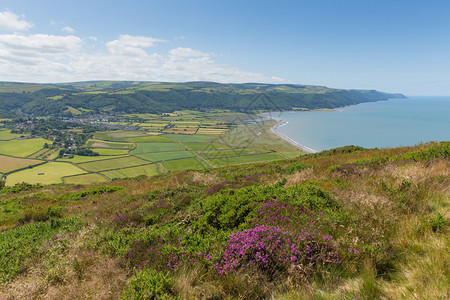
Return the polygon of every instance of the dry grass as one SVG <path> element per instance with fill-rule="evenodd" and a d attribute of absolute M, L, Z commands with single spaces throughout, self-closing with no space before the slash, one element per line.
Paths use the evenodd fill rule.
<path fill-rule="evenodd" d="M 192 181 L 193 183 L 198 184 L 204 185 L 211 186 L 219 182 L 220 182 L 220 178 L 218 174 L 214 173 L 213 173 L 193 172 Z"/>
<path fill-rule="evenodd" d="M 13 282 L 0 286 L 0 299 L 16 300 L 29 299 L 113 299 L 118 298 L 122 289 L 127 282 L 128 274 L 121 268 L 117 259 L 105 256 L 83 247 L 83 240 L 90 234 L 92 229 L 87 229 L 79 234 L 75 239 L 71 240 L 65 251 L 50 249 L 47 260 L 32 268 L 24 275 Z"/>
<path fill-rule="evenodd" d="M 294 173 L 294 174 L 286 176 L 287 182 L 286 181 L 286 186 L 291 186 L 301 184 L 311 180 L 317 179 L 312 168 L 307 168 L 302 171 Z"/>

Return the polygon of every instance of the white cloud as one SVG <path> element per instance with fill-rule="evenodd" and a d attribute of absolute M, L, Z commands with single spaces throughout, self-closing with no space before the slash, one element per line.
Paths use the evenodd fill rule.
<path fill-rule="evenodd" d="M 95 42 L 99 41 L 98 40 L 98 38 L 94 36 L 90 36 L 89 39 L 90 40 L 94 41 Z"/>
<path fill-rule="evenodd" d="M 169 51 L 170 57 L 175 60 L 183 59 L 187 58 L 204 57 L 208 57 L 211 55 L 210 54 L 197 50 L 196 50 L 189 48 L 178 47 Z"/>
<path fill-rule="evenodd" d="M 21 31 L 30 29 L 33 25 L 33 24 L 24 20 L 19 20 L 19 16 L 13 13 L 8 11 L 3 11 L 5 12 L 0 12 L 0 30 L 15 31 Z"/>
<path fill-rule="evenodd" d="M 174 37 L 174 40 L 183 40 L 187 39 L 187 36 L 181 35 L 183 36 L 180 36 Z"/>
<path fill-rule="evenodd" d="M 142 36 L 120 35 L 119 39 L 111 41 L 106 43 L 106 45 L 110 53 L 115 55 L 132 56 L 146 56 L 147 54 L 145 48 L 149 48 L 154 46 L 158 42 L 164 42 L 161 40 L 149 37 Z"/>
<path fill-rule="evenodd" d="M 68 36 L 59 36 L 43 34 L 21 35 L 23 34 L 5 34 L 0 36 L 0 48 L 11 57 L 14 56 L 20 56 L 25 55 L 34 56 L 61 55 L 65 56 L 77 52 L 81 49 L 81 38 L 72 35 Z"/>
<path fill-rule="evenodd" d="M 226 82 L 279 82 L 283 79 L 267 76 L 260 73 L 247 72 L 232 66 L 218 63 L 212 58 L 216 55 L 195 49 L 178 47 L 161 54 L 148 49 L 163 41 L 155 38 L 142 36 L 120 35 L 118 39 L 106 43 L 106 52 L 96 48 L 92 53 L 92 44 L 83 44 L 82 39 L 74 35 L 64 36 L 58 36 L 42 34 L 24 35 L 15 33 L 11 34 L 0 35 L 0 81 L 54 82 L 69 81 L 98 80 L 104 79 L 111 80 L 176 81 L 193 81 L 198 80 Z M 88 38 L 95 41 L 95 37 Z"/>
<path fill-rule="evenodd" d="M 62 28 L 62 31 L 64 31 L 68 33 L 72 34 L 76 31 L 74 29 L 68 26 L 66 26 Z"/>

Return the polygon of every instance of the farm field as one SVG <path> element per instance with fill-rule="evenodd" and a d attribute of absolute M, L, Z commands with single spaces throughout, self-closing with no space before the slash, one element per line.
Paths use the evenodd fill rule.
<path fill-rule="evenodd" d="M 24 168 L 31 165 L 35 165 L 44 162 L 40 160 L 24 159 L 0 155 L 0 172 L 5 173 L 18 169 Z"/>
<path fill-rule="evenodd" d="M 4 141 L 0 141 L 0 154 L 4 154 L 13 156 L 18 157 L 26 157 L 42 149 L 45 143 L 49 141 L 39 138 L 35 139 L 15 140 Z"/>
<path fill-rule="evenodd" d="M 79 164 L 80 167 L 88 171 L 95 172 L 108 170 L 124 168 L 132 166 L 147 164 L 150 162 L 133 156 L 127 156 L 125 157 L 110 159 L 108 159 L 90 162 L 82 163 Z"/>
<path fill-rule="evenodd" d="M 42 158 L 47 152 L 51 152 L 49 151 L 53 149 L 45 148 L 44 148 L 36 152 L 29 156 L 27 157 L 30 158 Z"/>
<path fill-rule="evenodd" d="M 104 132 L 107 136 L 120 139 L 122 138 L 126 138 L 140 136 L 146 135 L 146 132 L 140 131 L 107 131 L 109 132 Z"/>
<path fill-rule="evenodd" d="M 171 134 L 166 134 L 162 136 L 165 137 L 169 138 L 174 141 L 179 142 L 183 142 L 181 143 L 188 142 L 201 142 L 212 139 L 212 137 L 211 136 L 203 135 L 191 135 Z"/>
<path fill-rule="evenodd" d="M 105 156 L 101 155 L 97 156 L 84 156 L 74 155 L 74 157 L 72 158 L 61 158 L 57 159 L 57 161 L 71 163 L 78 164 L 82 164 L 84 163 L 97 161 L 104 160 L 109 160 L 113 158 L 129 157 L 125 155 L 109 156 Z"/>
<path fill-rule="evenodd" d="M 188 170 L 192 169 L 194 170 L 205 169 L 207 168 L 206 164 L 199 159 L 195 158 L 187 158 L 185 159 L 171 160 L 163 162 L 163 167 L 168 171 L 173 171 Z"/>
<path fill-rule="evenodd" d="M 0 130 L 0 141 L 11 140 L 21 136 L 18 134 L 12 134 L 10 130 Z"/>
<path fill-rule="evenodd" d="M 7 176 L 6 181 L 6 186 L 11 186 L 17 183 L 26 182 L 32 184 L 50 184 L 61 183 L 63 182 L 62 177 L 81 174 L 85 173 L 87 172 L 73 165 L 68 163 L 58 162 L 49 162 L 30 169 L 26 169 L 18 172 L 13 173 Z"/>
<path fill-rule="evenodd" d="M 162 131 L 163 133 L 174 134 L 192 135 L 194 135 L 197 131 L 195 127 L 195 129 L 191 128 L 172 128 L 170 129 L 166 129 Z"/>
<path fill-rule="evenodd" d="M 173 140 L 163 136 L 144 136 L 142 137 L 136 137 L 130 138 L 131 141 L 135 143 L 172 143 L 173 141 Z"/>
<path fill-rule="evenodd" d="M 164 161 L 183 158 L 195 157 L 196 156 L 192 153 L 188 151 L 174 151 L 170 152 L 166 152 L 146 153 L 138 154 L 137 156 L 148 160 L 156 162 L 157 161 Z"/>
<path fill-rule="evenodd" d="M 191 150 L 200 151 L 211 151 L 216 150 L 223 147 L 222 146 L 222 145 L 213 144 L 213 143 L 194 142 L 193 142 L 186 142 L 182 144 Z"/>
<path fill-rule="evenodd" d="M 197 133 L 200 134 L 205 134 L 218 135 L 223 134 L 228 130 L 226 129 L 220 129 L 204 128 L 200 128 Z"/>
<path fill-rule="evenodd" d="M 33 154 L 43 148 L 44 144 L 50 142 L 46 140 L 41 138 L 32 138 L 34 139 L 29 139 L 17 140 L 17 139 L 5 141 L 0 141 L 0 154 L 3 154 L 17 157 L 21 157 L 23 158 Z"/>
<path fill-rule="evenodd" d="M 162 115 L 140 114 L 128 115 L 131 119 L 120 122 L 110 122 L 130 126 L 138 126 L 136 130 L 118 130 L 93 132 L 93 137 L 88 140 L 86 147 L 99 154 L 98 156 L 88 156 L 72 155 L 68 158 L 58 158 L 60 149 L 43 148 L 44 143 L 52 144 L 50 141 L 38 138 L 19 140 L 7 130 L 0 130 L 0 173 L 6 173 L 42 162 L 54 160 L 62 165 L 45 165 L 46 167 L 71 166 L 73 174 L 57 171 L 51 176 L 37 175 L 33 182 L 83 184 L 143 175 L 150 176 L 170 171 L 211 168 L 247 163 L 267 161 L 300 156 L 300 151 L 269 133 L 269 128 L 273 125 L 270 121 L 263 124 L 229 125 L 234 120 L 240 119 L 245 120 L 249 117 L 224 112 L 214 113 L 204 113 L 188 111 L 180 111 L 175 113 Z M 19 172 L 8 175 L 8 184 L 19 181 L 18 176 L 23 175 L 23 181 L 33 176 L 33 172 Z M 82 132 L 75 127 L 71 132 Z M 172 127 L 164 129 L 170 123 Z M 174 131 L 178 133 L 166 133 Z"/>
<path fill-rule="evenodd" d="M 102 140 L 112 142 L 128 142 L 128 140 L 120 135 L 107 132 L 95 132 L 93 136 L 93 139 L 98 140 Z"/>
<path fill-rule="evenodd" d="M 109 171 L 101 172 L 104 175 L 111 179 L 111 180 L 116 179 L 120 179 L 139 176 L 142 175 L 149 176 L 153 176 L 159 174 L 158 167 L 156 164 L 149 164 L 147 165 L 146 165 L 121 169 Z"/>
<path fill-rule="evenodd" d="M 124 155 L 128 154 L 129 150 L 116 149 L 102 148 L 98 148 L 100 149 L 95 149 L 95 152 L 99 153 L 99 155 L 104 156 L 111 156 Z"/>
<path fill-rule="evenodd" d="M 92 139 L 87 142 L 87 147 L 98 148 L 106 148 L 125 149 L 131 149 L 133 148 L 133 144 L 131 143 L 115 142 L 111 142 L 100 140 Z"/>
<path fill-rule="evenodd" d="M 64 183 L 67 184 L 90 184 L 94 182 L 98 183 L 103 182 L 108 182 L 108 179 L 103 176 L 99 174 L 93 173 L 88 173 L 90 174 L 85 174 L 72 176 L 64 177 L 62 178 Z"/>
<path fill-rule="evenodd" d="M 131 152 L 133 154 L 137 154 L 153 152 L 162 152 L 171 151 L 184 150 L 184 148 L 176 143 L 139 143 L 135 144 L 137 145 L 136 149 Z"/>

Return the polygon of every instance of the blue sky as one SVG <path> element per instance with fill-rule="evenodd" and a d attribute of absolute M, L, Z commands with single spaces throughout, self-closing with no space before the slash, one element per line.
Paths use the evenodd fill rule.
<path fill-rule="evenodd" d="M 51 82 L 111 79 L 118 80 L 188 81 L 205 80 L 225 82 L 257 82 L 310 84 L 341 88 L 374 89 L 390 92 L 400 92 L 410 95 L 450 95 L 450 1 L 380 0 L 321 0 L 273 1 L 198 0 L 182 1 L 64 0 L 28 0 L 0 0 L 0 81 Z"/>

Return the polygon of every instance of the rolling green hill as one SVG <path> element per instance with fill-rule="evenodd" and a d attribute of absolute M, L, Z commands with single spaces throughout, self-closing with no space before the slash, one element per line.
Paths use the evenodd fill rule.
<path fill-rule="evenodd" d="M 109 112 L 132 113 L 159 113 L 185 109 L 207 110 L 212 109 L 228 109 L 234 111 L 277 110 L 332 108 L 366 102 L 387 100 L 388 98 L 405 97 L 400 94 L 388 94 L 372 90 L 351 90 L 333 89 L 321 86 L 317 86 L 286 84 L 266 84 L 256 83 L 234 84 L 224 84 L 212 82 L 197 82 L 175 83 L 153 82 L 103 81 L 50 84 L 35 84 L 0 82 L 0 116 L 10 116 L 16 111 L 37 115 L 59 115 L 83 112 L 100 113 Z"/>

